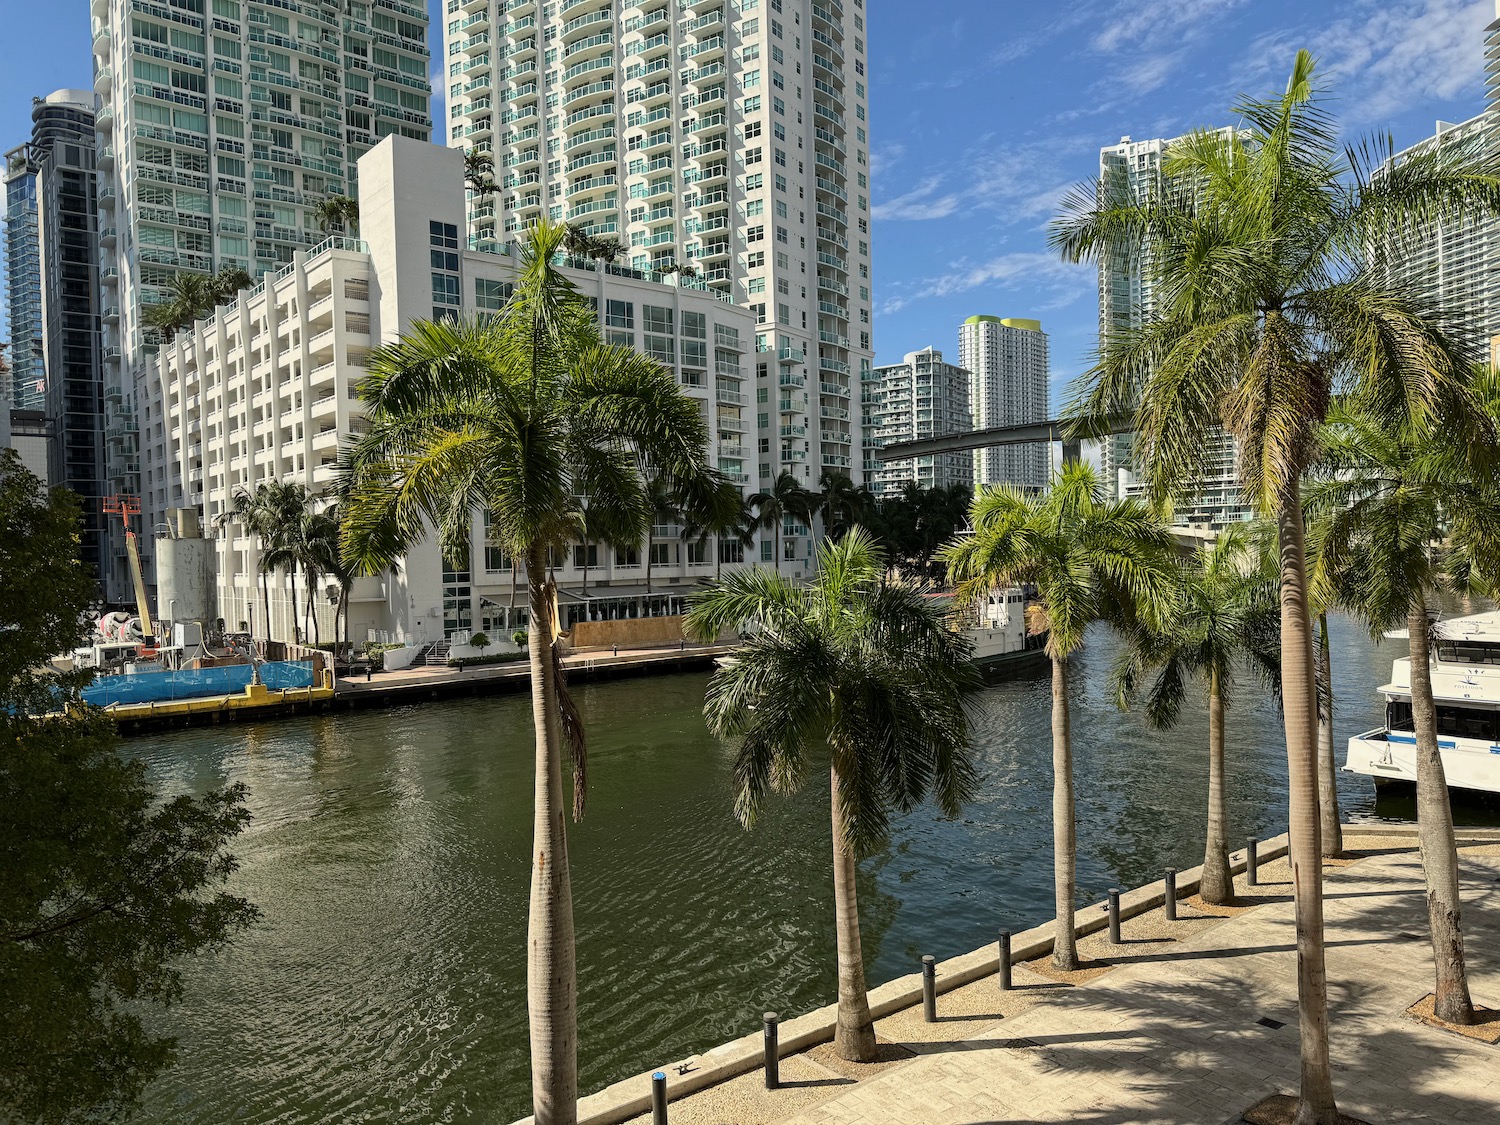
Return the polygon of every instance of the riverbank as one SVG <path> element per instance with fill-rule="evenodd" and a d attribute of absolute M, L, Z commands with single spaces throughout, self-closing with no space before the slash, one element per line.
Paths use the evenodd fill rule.
<path fill-rule="evenodd" d="M 522 692 L 530 689 L 529 663 L 519 662 L 458 668 L 446 666 L 423 666 L 339 680 L 333 689 L 295 689 L 259 692 L 252 700 L 243 693 L 151 704 L 120 705 L 109 708 L 122 734 L 133 735 L 168 729 L 241 723 L 350 710 L 402 706 L 447 699 Z M 564 657 L 563 665 L 570 681 L 588 682 L 709 670 L 716 658 L 733 651 L 733 645 L 682 645 L 587 650 Z"/>
<path fill-rule="evenodd" d="M 1195 897 L 1199 871 L 1179 874 L 1177 920 L 1166 920 L 1162 883 L 1122 895 L 1123 942 L 1109 944 L 1102 909 L 1079 911 L 1083 972 L 1061 975 L 1050 968 L 1052 923 L 1013 937 L 1013 989 L 998 989 L 994 945 L 939 964 L 937 1023 L 922 1018 L 920 975 L 913 974 L 870 991 L 883 1060 L 867 1067 L 838 1060 L 831 1051 L 834 1005 L 781 1024 L 781 1088 L 764 1089 L 760 1032 L 666 1065 L 672 1125 L 806 1125 L 1108 1120 L 1194 1123 L 1231 1120 L 1266 1096 L 1294 1092 L 1298 1075 L 1293 930 L 1285 836 L 1261 844 L 1257 887 L 1246 884 L 1244 852 L 1234 856 L 1238 902 L 1231 908 L 1208 907 Z M 1337 1082 L 1347 1112 L 1377 1120 L 1486 1121 L 1500 1117 L 1500 1085 L 1493 1082 L 1497 1048 L 1416 1023 L 1405 1011 L 1432 989 L 1427 931 L 1422 880 L 1413 829 L 1350 825 L 1346 830 L 1347 857 L 1325 865 L 1327 926 Z M 1500 1009 L 1500 904 L 1491 887 L 1500 879 L 1500 829 L 1460 830 L 1470 977 L 1476 1003 Z M 649 1121 L 650 1072 L 615 1084 L 581 1101 L 579 1125 Z"/>

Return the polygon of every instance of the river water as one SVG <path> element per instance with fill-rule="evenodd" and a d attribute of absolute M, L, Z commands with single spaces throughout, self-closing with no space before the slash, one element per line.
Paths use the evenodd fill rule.
<path fill-rule="evenodd" d="M 530 1111 L 524 961 L 532 769 L 529 696 L 509 696 L 149 737 L 127 744 L 170 794 L 244 781 L 255 820 L 235 848 L 243 864 L 233 886 L 261 907 L 265 920 L 231 947 L 189 966 L 186 996 L 166 1022 L 181 1041 L 180 1062 L 150 1089 L 145 1119 L 160 1122 L 509 1121 Z M 589 814 L 570 836 L 578 939 L 581 1088 L 585 1090 L 756 1029 L 763 1010 L 797 1014 L 835 999 L 827 786 L 774 800 L 753 832 L 732 818 L 731 753 L 707 734 L 700 711 L 707 675 L 681 675 L 578 687 L 591 742 Z M 888 848 L 862 865 L 858 895 L 871 985 L 917 969 L 920 955 L 952 956 L 1051 917 L 1049 680 L 1045 676 L 992 686 L 983 699 L 977 744 L 984 791 L 958 820 L 925 807 L 897 821 Z M 1189 709 L 1176 731 L 1156 732 L 1114 708 L 1105 688 L 1114 642 L 1101 630 L 1074 664 L 1080 903 L 1200 862 L 1207 759 L 1203 710 Z M 1227 723 L 1232 840 L 1285 830 L 1285 755 L 1279 715 L 1247 675 Z M 1333 622 L 1338 739 L 1382 722 L 1372 688 L 1387 680 L 1396 644 L 1375 645 L 1349 622 Z M 1380 815 L 1367 778 L 1341 781 L 1344 814 L 1357 819 Z"/>

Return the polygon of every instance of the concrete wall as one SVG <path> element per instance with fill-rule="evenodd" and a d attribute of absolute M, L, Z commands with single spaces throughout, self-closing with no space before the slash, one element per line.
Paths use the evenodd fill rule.
<path fill-rule="evenodd" d="M 618 645 L 629 646 L 675 643 L 683 641 L 682 617 L 674 616 L 577 623 L 571 628 L 569 640 L 573 649 Z"/>

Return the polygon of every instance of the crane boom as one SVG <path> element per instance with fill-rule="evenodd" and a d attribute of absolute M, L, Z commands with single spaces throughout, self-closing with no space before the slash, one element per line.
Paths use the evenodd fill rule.
<path fill-rule="evenodd" d="M 131 527 L 131 517 L 140 514 L 140 502 L 138 498 L 117 495 L 106 498 L 103 504 L 104 514 L 120 515 L 126 539 L 127 555 L 131 566 L 133 582 L 144 643 L 149 646 L 154 640 L 154 629 L 152 624 L 136 536 Z"/>

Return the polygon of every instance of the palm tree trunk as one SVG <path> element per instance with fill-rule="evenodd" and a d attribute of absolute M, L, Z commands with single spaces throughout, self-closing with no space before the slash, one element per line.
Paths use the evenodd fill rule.
<path fill-rule="evenodd" d="M 1426 606 L 1422 598 L 1414 598 L 1408 616 L 1411 699 L 1416 740 L 1418 841 L 1427 887 L 1427 901 L 1435 971 L 1435 1013 L 1439 1019 L 1462 1026 L 1474 1023 L 1474 1011 L 1467 984 L 1461 922 L 1458 865 L 1452 815 L 1444 769 L 1438 744 L 1429 659 L 1430 644 Z"/>
<path fill-rule="evenodd" d="M 1227 836 L 1227 811 L 1225 790 L 1224 713 L 1218 673 L 1216 669 L 1210 673 L 1209 700 L 1209 795 L 1206 839 L 1200 891 L 1203 901 L 1212 904 L 1225 904 L 1232 900 L 1234 893 L 1229 867 Z"/>
<path fill-rule="evenodd" d="M 268 574 L 263 568 L 260 575 L 263 598 L 264 619 L 263 628 L 263 639 L 268 640 L 272 639 L 271 618 L 269 600 L 269 591 Z"/>
<path fill-rule="evenodd" d="M 315 578 L 309 573 L 308 586 L 306 596 L 308 616 L 310 620 L 315 645 L 320 644 L 320 629 L 316 607 L 314 601 L 314 588 Z"/>
<path fill-rule="evenodd" d="M 1317 677 L 1322 688 L 1318 719 L 1318 768 L 1322 855 L 1335 858 L 1342 853 L 1342 830 L 1337 791 L 1337 766 L 1333 734 L 1333 710 L 1334 702 L 1326 611 L 1318 615 L 1317 657 L 1318 661 Z"/>
<path fill-rule="evenodd" d="M 1053 964 L 1061 970 L 1072 971 L 1078 968 L 1074 914 L 1074 902 L 1076 875 L 1076 834 L 1070 736 L 1070 722 L 1066 657 L 1054 655 L 1052 659 L 1053 812 L 1054 866 L 1056 916 L 1053 958 Z"/>
<path fill-rule="evenodd" d="M 652 549 L 652 534 L 649 529 L 645 541 L 646 552 L 645 550 L 645 583 L 647 595 L 652 593 L 652 561 L 651 557 Z"/>
<path fill-rule="evenodd" d="M 561 720 L 552 659 L 554 641 L 551 598 L 540 549 L 528 552 L 529 650 L 535 744 L 534 836 L 529 908 L 527 977 L 534 1116 L 536 1125 L 575 1125 L 577 1117 L 576 965 L 566 825 L 569 804 L 563 789 L 561 763 Z"/>
<path fill-rule="evenodd" d="M 839 789 L 839 775 L 836 767 L 831 770 L 831 797 L 838 990 L 838 1010 L 834 1043 L 836 1053 L 846 1061 L 873 1062 L 877 1057 L 876 1039 L 867 999 L 856 891 L 857 863 L 853 852 L 846 842 Z"/>
<path fill-rule="evenodd" d="M 780 547 L 781 523 L 779 519 L 773 529 L 773 548 L 775 557 L 774 560 L 775 571 L 779 576 L 781 569 L 781 552 Z"/>
<path fill-rule="evenodd" d="M 1299 1005 L 1300 1062 L 1300 1099 L 1294 1125 L 1338 1125 L 1338 1113 L 1333 1092 L 1330 1058 L 1316 759 L 1316 692 L 1314 679 L 1304 534 L 1299 483 L 1294 479 L 1276 511 L 1280 565 L 1282 698 L 1289 781 L 1289 851 L 1295 911 Z"/>
<path fill-rule="evenodd" d="M 291 607 L 290 620 L 294 643 L 300 643 L 302 639 L 297 619 L 298 615 L 297 583 L 298 569 L 297 564 L 293 562 L 290 568 L 290 593 Z"/>

